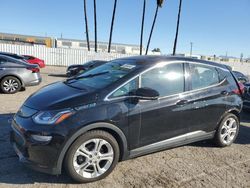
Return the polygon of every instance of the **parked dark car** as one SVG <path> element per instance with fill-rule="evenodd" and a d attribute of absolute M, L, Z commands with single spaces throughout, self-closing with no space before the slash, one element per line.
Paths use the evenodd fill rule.
<path fill-rule="evenodd" d="M 3 93 L 9 94 L 13 94 L 28 86 L 32 86 L 37 85 L 41 82 L 41 78 L 38 66 L 37 65 L 33 65 L 26 63 L 23 61 L 18 60 L 8 56 L 0 55 L 0 88 Z"/>
<path fill-rule="evenodd" d="M 93 61 L 87 62 L 83 64 L 79 65 L 72 65 L 68 67 L 66 73 L 67 77 L 70 77 L 75 76 L 84 72 L 88 70 L 90 70 L 101 65 L 102 65 L 108 61 L 95 60 Z"/>
<path fill-rule="evenodd" d="M 233 71 L 234 75 L 236 76 L 238 81 L 244 84 L 247 83 L 249 83 L 249 78 L 245 75 L 242 73 L 238 71 Z"/>
<path fill-rule="evenodd" d="M 248 112 L 250 109 L 250 85 L 249 78 L 242 73 L 237 71 L 233 71 L 233 72 L 237 79 L 240 83 L 244 84 L 244 88 L 243 99 L 244 103 L 243 101 L 243 109 L 247 110 Z"/>
<path fill-rule="evenodd" d="M 243 97 L 244 103 L 243 104 L 243 108 L 248 111 L 250 110 L 250 83 L 246 83 L 244 84 L 245 88 L 245 91 Z"/>
<path fill-rule="evenodd" d="M 28 63 L 24 56 L 19 55 L 17 54 L 5 52 L 0 52 L 0 55 L 8 56 L 9 57 L 19 60 L 23 61 L 27 63 Z"/>
<path fill-rule="evenodd" d="M 14 117 L 12 124 L 11 141 L 15 150 L 19 157 L 21 162 L 34 169 L 43 172 L 53 174 L 61 174 L 63 166 L 71 177 L 78 182 L 92 182 L 106 177 L 116 166 L 117 162 L 174 147 L 202 140 L 213 139 L 217 145 L 223 147 L 230 146 L 236 139 L 239 129 L 239 117 L 242 107 L 241 91 L 238 83 L 232 73 L 225 65 L 187 58 L 158 56 L 143 56 L 119 59 L 108 62 L 76 77 L 63 82 L 59 82 L 46 86 L 28 98 Z"/>

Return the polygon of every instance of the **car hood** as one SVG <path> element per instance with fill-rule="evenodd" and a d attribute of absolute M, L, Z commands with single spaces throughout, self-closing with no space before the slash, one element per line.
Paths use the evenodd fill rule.
<path fill-rule="evenodd" d="M 33 94 L 25 101 L 24 105 L 31 108 L 38 110 L 44 111 L 45 110 L 54 110 L 66 108 L 70 108 L 79 106 L 95 102 L 97 98 L 97 93 L 94 91 L 88 88 L 79 88 L 73 87 L 62 82 L 58 82 L 44 87 Z"/>

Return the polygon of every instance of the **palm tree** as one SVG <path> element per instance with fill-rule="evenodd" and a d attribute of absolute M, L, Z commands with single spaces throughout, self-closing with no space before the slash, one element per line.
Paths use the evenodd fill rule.
<path fill-rule="evenodd" d="M 163 0 L 157 0 L 157 4 L 154 18 L 153 23 L 151 29 L 151 30 L 148 41 L 146 50 L 146 54 L 145 55 L 149 54 L 148 53 L 149 47 L 151 40 L 155 25 L 155 24 L 158 14 L 159 7 L 161 7 L 163 2 Z"/>
<path fill-rule="evenodd" d="M 143 41 L 144 27 L 145 14 L 146 6 L 146 0 L 144 0 L 143 9 L 142 21 L 141 30 L 140 46 L 140 55 L 142 55 Z"/>
<path fill-rule="evenodd" d="M 96 6 L 96 0 L 94 0 L 94 22 L 95 36 L 95 52 L 97 52 L 97 21 Z"/>
<path fill-rule="evenodd" d="M 179 32 L 179 27 L 181 14 L 182 6 L 182 0 L 180 0 L 179 5 L 179 11 L 177 21 L 176 35 L 175 38 L 173 50 L 173 55 L 177 54 L 176 53 L 177 44 Z"/>
<path fill-rule="evenodd" d="M 111 24 L 110 34 L 109 41 L 108 51 L 110 54 L 112 39 L 113 29 L 115 17 L 116 10 L 117 4 L 117 0 L 115 0 L 114 3 L 113 14 Z"/>
<path fill-rule="evenodd" d="M 87 43 L 88 51 L 90 51 L 89 36 L 88 29 L 88 24 L 87 13 L 87 9 L 86 0 L 84 0 L 84 10 L 85 22 L 86 36 Z"/>

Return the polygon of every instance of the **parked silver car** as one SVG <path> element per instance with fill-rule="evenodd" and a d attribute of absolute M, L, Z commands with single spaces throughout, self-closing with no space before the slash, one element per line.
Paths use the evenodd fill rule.
<path fill-rule="evenodd" d="M 0 88 L 2 92 L 7 94 L 11 94 L 15 93 L 28 86 L 31 86 L 38 85 L 41 81 L 40 71 L 38 66 L 26 63 L 23 61 L 10 57 L 2 55 L 0 55 Z"/>

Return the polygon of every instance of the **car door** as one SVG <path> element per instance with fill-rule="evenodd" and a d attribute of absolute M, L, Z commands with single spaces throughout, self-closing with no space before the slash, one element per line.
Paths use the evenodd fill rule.
<path fill-rule="evenodd" d="M 189 63 L 189 73 L 190 77 L 189 81 L 190 87 L 190 93 L 192 97 L 192 102 L 193 108 L 192 106 L 193 115 L 190 121 L 189 130 L 190 132 L 195 131 L 201 131 L 210 132 L 214 130 L 217 125 L 220 118 L 225 112 L 226 108 L 225 102 L 225 98 L 227 94 L 227 89 L 221 80 L 220 80 L 218 71 L 217 71 L 216 67 L 211 66 L 198 63 Z"/>
<path fill-rule="evenodd" d="M 139 145 L 140 147 L 158 142 L 182 135 L 188 132 L 188 128 L 186 124 L 191 115 L 190 113 L 191 105 L 189 102 L 191 98 L 188 94 L 184 93 L 186 89 L 185 86 L 185 70 L 183 62 L 173 62 L 167 64 L 163 66 L 154 68 L 144 73 L 140 77 L 140 88 L 150 88 L 156 90 L 160 96 L 158 100 L 139 100 L 137 108 L 141 109 L 140 110 L 140 124 Z"/>

